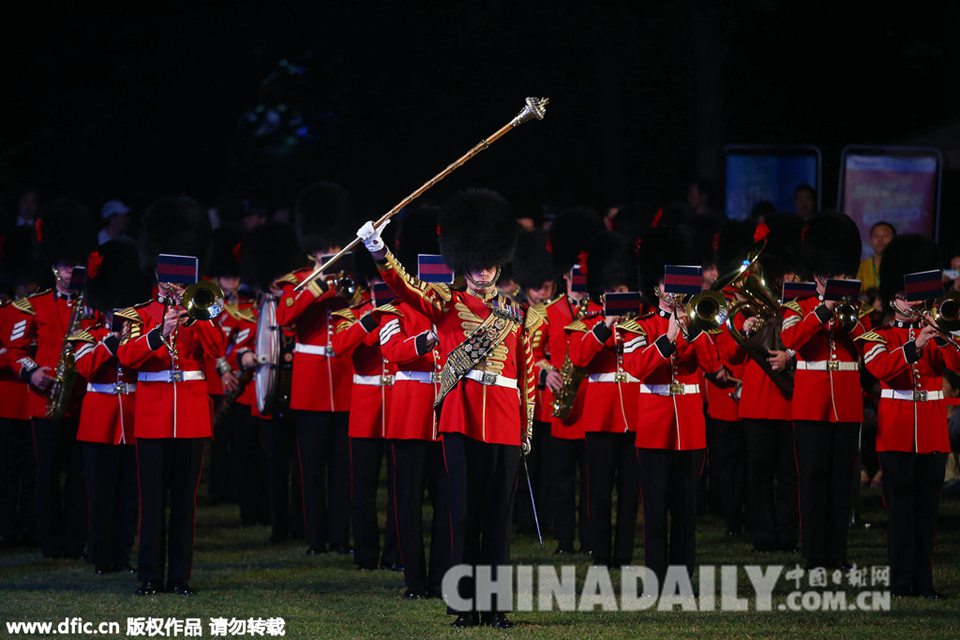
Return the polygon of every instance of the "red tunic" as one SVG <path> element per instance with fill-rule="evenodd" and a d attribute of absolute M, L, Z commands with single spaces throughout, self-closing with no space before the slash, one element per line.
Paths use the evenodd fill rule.
<path fill-rule="evenodd" d="M 244 353 L 255 351 L 257 334 L 257 306 L 251 302 L 242 309 L 236 309 L 231 331 L 228 337 L 227 356 L 227 361 L 238 375 L 244 386 L 234 402 L 243 406 L 252 407 L 252 412 L 256 417 L 256 394 L 255 385 L 252 378 L 245 380 L 241 364 L 241 359 Z"/>
<path fill-rule="evenodd" d="M 395 364 L 397 372 L 394 385 L 391 409 L 387 416 L 387 437 L 393 439 L 436 440 L 438 426 L 434 406 L 439 388 L 440 355 L 438 346 L 427 348 L 424 335 L 432 329 L 432 322 L 406 302 L 400 302 L 396 306 L 398 315 L 382 320 L 379 335 L 381 352 L 385 359 Z"/>
<path fill-rule="evenodd" d="M 549 341 L 548 326 L 544 320 L 530 335 L 531 346 L 533 357 L 535 378 L 537 382 L 535 394 L 535 420 L 544 423 L 551 423 L 552 417 L 554 396 L 552 392 L 543 381 L 546 374 L 551 371 L 555 371 L 560 367 L 552 362 L 548 348 Z M 546 318 L 546 308 L 557 300 L 533 305 L 535 312 L 541 317 Z"/>
<path fill-rule="evenodd" d="M 239 326 L 249 320 L 248 314 L 253 305 L 253 301 L 245 297 L 240 299 L 238 303 L 227 304 L 223 312 L 216 317 L 212 322 L 223 331 L 227 346 L 228 363 L 230 360 L 229 356 L 235 352 L 237 343 L 248 338 L 249 334 L 245 335 L 239 335 L 243 329 Z M 206 365 L 205 374 L 210 395 L 217 396 L 224 396 L 224 391 L 221 378 L 217 369 L 217 361 L 208 361 Z M 235 371 L 239 367 L 234 366 Z"/>
<path fill-rule="evenodd" d="M 531 349 L 519 306 L 501 293 L 484 300 L 465 291 L 454 290 L 444 285 L 427 284 L 408 274 L 388 250 L 384 261 L 378 264 L 381 275 L 398 296 L 426 316 L 436 326 L 444 361 L 492 312 L 493 304 L 516 318 L 502 343 L 495 348 L 468 373 L 482 379 L 478 380 L 464 376 L 443 400 L 439 424 L 440 433 L 460 433 L 475 440 L 487 443 L 519 446 L 532 425 L 534 405 L 534 377 Z"/>
<path fill-rule="evenodd" d="M 382 356 L 379 343 L 379 323 L 396 315 L 396 309 L 388 305 L 378 308 L 376 314 L 361 322 L 362 317 L 375 307 L 368 301 L 356 306 L 334 312 L 334 332 L 332 343 L 335 352 L 352 356 L 354 375 L 347 435 L 352 438 L 386 438 L 387 416 L 391 410 L 391 400 L 393 393 L 393 378 L 396 368 Z"/>
<path fill-rule="evenodd" d="M 117 355 L 121 366 L 138 371 L 135 431 L 136 438 L 204 438 L 212 436 L 211 409 L 207 386 L 202 376 L 206 360 L 215 360 L 225 357 L 225 343 L 223 332 L 210 321 L 198 321 L 189 326 L 177 327 L 174 346 L 177 356 L 175 360 L 167 345 L 161 341 L 161 330 L 165 309 L 161 302 L 155 300 L 117 312 L 128 321 L 125 330 L 129 334 L 121 342 Z M 162 377 L 164 380 L 145 380 L 146 377 Z"/>
<path fill-rule="evenodd" d="M 862 334 L 858 339 L 867 370 L 880 381 L 881 393 L 878 408 L 878 424 L 876 450 L 918 453 L 950 452 L 950 445 L 947 427 L 946 402 L 942 399 L 943 369 L 948 368 L 954 371 L 960 370 L 960 356 L 953 346 L 939 347 L 932 341 L 918 352 L 914 339 L 920 328 L 902 322 Z"/>
<path fill-rule="evenodd" d="M 720 364 L 715 346 L 708 334 L 699 332 L 690 343 L 680 334 L 672 345 L 666 336 L 669 323 L 669 313 L 660 310 L 650 315 L 618 327 L 623 334 L 624 369 L 641 382 L 638 410 L 636 446 L 642 448 L 677 450 L 702 450 L 706 446 L 704 414 L 699 387 L 699 369 L 713 373 L 719 370 Z"/>
<path fill-rule="evenodd" d="M 287 275 L 278 282 L 283 292 L 277 307 L 277 320 L 281 326 L 293 328 L 297 337 L 294 353 L 290 408 L 296 410 L 340 412 L 349 410 L 353 370 L 350 356 L 338 353 L 331 347 L 334 326 L 332 313 L 347 306 L 343 299 L 335 296 L 333 288 L 325 289 L 316 281 L 298 292 L 294 291 L 295 286 L 309 275 L 311 270 L 303 269 Z"/>
<path fill-rule="evenodd" d="M 136 373 L 122 369 L 119 380 L 116 354 L 120 339 L 111 335 L 105 326 L 99 326 L 71 335 L 71 341 L 76 349 L 76 367 L 78 372 L 87 382 L 87 391 L 83 398 L 77 435 L 79 441 L 118 445 L 134 443 L 135 395 Z"/>
<path fill-rule="evenodd" d="M 831 314 L 815 296 L 785 303 L 781 336 L 784 346 L 796 352 L 797 367 L 792 402 L 792 419 L 797 420 L 835 422 L 862 422 L 863 408 L 859 371 L 859 351 L 853 341 L 865 331 L 860 323 L 848 333 L 843 331 L 832 318 Z"/>
<path fill-rule="evenodd" d="M 15 371 L 25 382 L 31 368 L 35 365 L 50 367 L 49 374 L 53 376 L 62 351 L 64 338 L 70 323 L 74 308 L 73 301 L 53 290 L 47 290 L 16 301 L 14 305 L 21 313 L 15 323 L 11 337 L 18 336 L 9 342 L 8 349 L 16 363 Z M 45 416 L 48 396 L 30 387 L 28 402 L 28 413 L 31 418 L 41 418 Z M 67 405 L 65 417 L 74 419 L 78 414 L 83 390 L 81 384 L 74 386 L 75 397 Z M 86 309 L 80 328 L 87 328 L 96 322 L 96 314 L 92 310 Z M 36 356 L 30 357 L 34 340 L 36 344 Z"/>
<path fill-rule="evenodd" d="M 551 361 L 558 369 L 562 367 L 569 350 L 569 335 L 565 328 L 575 321 L 584 317 L 578 306 L 572 303 L 565 294 L 547 306 L 546 323 L 547 350 L 551 355 Z M 586 384 L 581 384 L 569 415 L 563 420 L 551 417 L 551 435 L 556 438 L 575 440 L 584 438 L 585 428 L 584 424 L 585 412 Z"/>
<path fill-rule="evenodd" d="M 584 404 L 587 408 L 581 420 L 586 432 L 599 432 L 622 433 L 636 430 L 639 389 L 639 381 L 623 370 L 623 335 L 607 327 L 600 306 L 590 303 L 586 318 L 574 322 L 566 327 L 569 338 L 569 354 L 573 364 L 587 373 L 587 377 L 582 384 L 586 387 L 584 394 Z M 629 325 L 630 319 L 620 321 Z"/>
<path fill-rule="evenodd" d="M 9 349 L 9 343 L 19 337 L 20 332 L 25 331 L 28 320 L 21 313 L 10 301 L 0 302 L 0 399 L 0 418 L 14 420 L 26 420 L 30 418 L 28 411 L 28 385 L 17 376 L 20 368 L 16 361 L 17 352 Z"/>
<path fill-rule="evenodd" d="M 737 401 L 732 396 L 735 387 L 721 387 L 705 378 L 703 386 L 706 393 L 707 413 L 712 419 L 730 422 L 740 421 L 740 415 Z M 727 327 L 723 326 L 711 337 L 716 345 L 720 361 L 730 372 L 733 378 L 741 380 L 744 372 L 743 354 Z"/>

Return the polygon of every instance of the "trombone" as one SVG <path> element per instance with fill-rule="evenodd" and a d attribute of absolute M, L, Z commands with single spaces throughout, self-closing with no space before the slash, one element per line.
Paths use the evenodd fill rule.
<path fill-rule="evenodd" d="M 898 307 L 893 299 L 889 302 L 894 311 L 914 321 L 919 321 L 932 327 L 936 330 L 940 337 L 960 352 L 960 345 L 951 332 L 960 330 L 960 291 L 947 291 L 943 298 L 927 301 L 919 308 L 910 307 L 902 308 Z"/>

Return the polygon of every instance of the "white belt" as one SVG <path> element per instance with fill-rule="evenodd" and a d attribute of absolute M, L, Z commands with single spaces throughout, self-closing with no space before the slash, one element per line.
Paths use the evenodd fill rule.
<path fill-rule="evenodd" d="M 119 394 L 123 395 L 135 392 L 137 384 L 133 383 L 88 383 L 86 389 L 87 392 L 115 395 Z"/>
<path fill-rule="evenodd" d="M 335 355 L 332 346 L 326 345 L 322 346 L 296 343 L 293 351 L 297 352 L 328 357 L 334 357 Z"/>
<path fill-rule="evenodd" d="M 205 376 L 203 371 L 192 371 L 168 370 L 167 371 L 149 372 L 138 372 L 138 381 L 143 382 L 178 382 L 200 380 L 204 380 Z"/>
<path fill-rule="evenodd" d="M 394 380 L 394 376 L 390 375 L 365 375 L 353 374 L 353 383 L 358 385 L 381 386 L 389 386 L 393 384 Z"/>
<path fill-rule="evenodd" d="M 492 373 L 479 371 L 472 369 L 466 373 L 464 377 L 478 382 L 484 385 L 489 385 L 517 389 L 517 380 L 513 378 L 509 378 Z"/>
<path fill-rule="evenodd" d="M 650 394 L 664 396 L 677 395 L 696 394 L 700 394 L 700 387 L 696 384 L 689 384 L 674 383 L 670 384 L 640 384 L 640 393 L 645 394 Z"/>
<path fill-rule="evenodd" d="M 796 370 L 823 371 L 859 371 L 859 362 L 852 362 L 833 360 L 827 361 L 796 361 Z"/>
<path fill-rule="evenodd" d="M 439 374 L 431 371 L 397 371 L 394 378 L 398 381 L 412 381 L 430 384 L 439 382 Z"/>
<path fill-rule="evenodd" d="M 938 400 L 942 400 L 944 396 L 942 390 L 929 391 L 925 390 L 905 390 L 883 389 L 881 392 L 881 398 L 919 402 Z"/>
<path fill-rule="evenodd" d="M 589 374 L 587 378 L 589 382 L 606 383 L 636 383 L 640 380 L 625 372 L 609 372 L 607 373 L 599 373 Z"/>

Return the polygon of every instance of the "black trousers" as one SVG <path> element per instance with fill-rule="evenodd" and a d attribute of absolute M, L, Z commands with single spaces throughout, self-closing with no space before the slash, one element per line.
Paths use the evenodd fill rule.
<path fill-rule="evenodd" d="M 87 515 L 82 454 L 76 439 L 78 424 L 76 420 L 63 420 L 33 419 L 34 445 L 37 475 L 36 482 L 36 496 L 37 530 L 42 554 L 47 557 L 79 557 L 83 554 L 87 536 Z"/>
<path fill-rule="evenodd" d="M 746 472 L 745 465 L 745 446 L 743 424 L 738 421 L 726 421 L 709 418 L 708 428 L 712 433 L 712 448 L 709 452 L 710 494 L 716 495 L 720 514 L 723 518 L 729 532 L 738 533 L 742 530 L 743 520 L 744 489 Z"/>
<path fill-rule="evenodd" d="M 0 419 L 0 546 L 12 546 L 16 545 L 29 546 L 35 542 L 37 521 L 35 488 L 36 478 L 36 461 L 34 455 L 30 421 Z"/>
<path fill-rule="evenodd" d="M 378 438 L 349 438 L 351 477 L 350 494 L 354 541 L 354 561 L 360 568 L 375 569 L 379 559 L 382 564 L 389 565 L 399 561 L 393 485 L 393 459 L 388 457 L 386 521 L 384 536 L 383 556 L 380 560 L 380 529 L 377 510 L 377 492 L 380 482 L 381 465 L 387 448 L 386 440 Z"/>
<path fill-rule="evenodd" d="M 264 453 L 266 484 L 272 529 L 270 539 L 273 543 L 287 540 L 291 534 L 292 523 L 299 520 L 301 529 L 303 519 L 301 509 L 292 509 L 291 496 L 300 494 L 301 489 L 299 481 L 295 483 L 291 492 L 291 458 L 296 448 L 296 431 L 294 421 L 288 418 L 266 419 L 254 418 L 255 423 L 259 425 L 260 435 Z"/>
<path fill-rule="evenodd" d="M 892 591 L 899 594 L 926 593 L 934 590 L 932 572 L 934 537 L 946 462 L 946 453 L 917 454 L 902 452 L 878 452 L 882 472 L 883 492 L 888 511 L 887 539 Z"/>
<path fill-rule="evenodd" d="M 409 590 L 439 594 L 444 573 L 450 565 L 450 517 L 441 443 L 422 440 L 390 440 L 389 445 L 393 466 L 397 537 L 399 545 L 400 561 L 404 568 L 404 583 Z M 425 488 L 430 495 L 432 510 L 429 566 L 425 558 L 423 520 L 423 501 Z"/>
<path fill-rule="evenodd" d="M 83 450 L 89 519 L 88 552 L 89 559 L 99 568 L 109 569 L 129 563 L 138 522 L 138 496 L 137 459 L 135 446 L 85 442 L 81 443 Z"/>
<path fill-rule="evenodd" d="M 261 443 L 259 424 L 257 419 L 250 415 L 250 407 L 242 405 L 233 405 L 239 412 L 233 420 L 235 427 L 233 454 L 233 464 L 240 470 L 235 485 L 238 489 L 237 501 L 240 508 L 240 519 L 242 524 L 267 524 L 271 522 L 267 486 L 264 449 Z"/>
<path fill-rule="evenodd" d="M 798 473 L 802 552 L 807 564 L 813 566 L 837 566 L 847 561 L 847 543 L 852 501 L 851 480 L 857 473 L 859 423 L 835 423 L 804 421 L 795 421 L 794 430 Z"/>
<path fill-rule="evenodd" d="M 236 501 L 241 495 L 237 483 L 241 476 L 240 467 L 236 459 L 236 422 L 240 414 L 240 408 L 235 403 L 222 418 L 214 424 L 213 438 L 210 443 L 210 467 L 207 472 L 207 486 L 210 497 L 215 503 Z M 218 407 L 223 398 L 222 394 L 211 396 L 214 408 Z"/>
<path fill-rule="evenodd" d="M 350 518 L 350 473 L 348 423 L 348 413 L 300 411 L 296 415 L 297 429 L 297 440 L 301 471 L 304 521 L 306 541 L 309 548 L 324 549 L 328 544 L 345 547 L 349 545 Z"/>
<path fill-rule="evenodd" d="M 747 523 L 754 546 L 759 550 L 790 549 L 796 547 L 799 531 L 797 492 L 797 471 L 791 422 L 774 420 L 744 420 L 747 476 L 746 509 Z"/>
<path fill-rule="evenodd" d="M 588 494 L 589 540 L 594 564 L 629 565 L 632 560 L 636 530 L 639 493 L 639 479 L 634 433 L 615 433 L 591 432 L 586 434 L 585 447 Z M 615 487 L 617 494 L 617 521 L 615 533 L 612 524 L 612 494 Z M 611 548 L 611 533 L 615 539 Z"/>
<path fill-rule="evenodd" d="M 552 493 L 551 497 L 554 535 L 557 539 L 560 548 L 573 550 L 575 533 L 579 534 L 581 545 L 584 549 L 589 549 L 589 543 L 586 482 L 584 450 L 584 440 L 575 440 L 552 438 L 551 443 L 552 454 L 550 458 Z"/>
<path fill-rule="evenodd" d="M 544 536 L 551 529 L 550 494 L 550 458 L 551 446 L 550 423 L 534 422 L 532 449 L 526 457 L 526 466 L 530 475 L 530 482 L 533 489 L 538 521 Z M 514 524 L 518 532 L 533 534 L 537 531 L 534 519 L 534 506 L 531 502 L 527 481 L 521 472 L 517 480 L 515 491 Z"/>
<path fill-rule="evenodd" d="M 696 560 L 696 546 L 695 529 L 699 475 L 703 464 L 704 450 L 681 451 L 639 448 L 637 452 L 643 514 L 645 566 L 655 573 L 662 584 L 668 565 L 685 566 L 692 578 Z"/>
<path fill-rule="evenodd" d="M 162 584 L 166 564 L 166 586 L 185 584 L 190 579 L 192 563 L 196 507 L 196 495 L 201 475 L 205 438 L 180 438 L 150 439 L 140 438 L 136 444 L 140 494 L 140 544 L 138 558 L 138 580 Z M 169 521 L 164 515 L 169 504 Z"/>
<path fill-rule="evenodd" d="M 512 494 L 518 469 L 520 453 L 520 447 L 483 443 L 457 433 L 446 433 L 443 437 L 443 452 L 449 497 L 450 519 L 450 564 L 484 565 L 492 566 L 495 579 L 499 578 L 501 572 L 495 567 L 507 565 L 509 561 L 509 530 Z M 474 596 L 474 580 L 464 578 L 458 586 L 461 597 L 470 598 Z M 501 602 L 494 596 L 492 610 L 497 611 L 510 610 L 513 602 Z"/>

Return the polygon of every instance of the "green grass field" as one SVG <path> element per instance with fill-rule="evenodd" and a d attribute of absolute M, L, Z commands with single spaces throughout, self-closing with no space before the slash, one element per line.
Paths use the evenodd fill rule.
<path fill-rule="evenodd" d="M 357 572 L 349 557 L 330 554 L 307 558 L 300 541 L 284 546 L 267 546 L 268 527 L 240 527 L 236 507 L 202 505 L 199 510 L 193 584 L 199 593 L 193 597 L 166 595 L 142 599 L 131 594 L 137 585 L 134 575 L 95 576 L 89 566 L 77 561 L 47 561 L 34 552 L 8 551 L 0 554 L 0 634 L 8 635 L 4 623 L 13 620 L 59 620 L 76 615 L 93 622 L 118 621 L 125 630 L 128 616 L 203 618 L 204 637 L 209 637 L 209 617 L 262 618 L 283 617 L 288 638 L 373 638 L 494 637 L 501 633 L 526 638 L 779 638 L 832 636 L 839 638 L 957 638 L 960 625 L 960 500 L 943 500 L 937 549 L 936 585 L 951 598 L 934 603 L 918 599 L 893 599 L 890 612 L 636 612 L 516 612 L 511 617 L 518 625 L 509 632 L 483 628 L 452 630 L 443 603 L 437 600 L 409 602 L 401 599 L 402 576 L 388 571 Z M 706 515 L 698 523 L 698 551 L 701 564 L 797 564 L 796 554 L 753 554 L 746 538 L 726 538 L 720 520 Z M 860 566 L 885 564 L 885 535 L 882 527 L 853 530 L 849 557 Z M 533 539 L 525 536 L 514 538 L 512 560 L 525 564 L 554 564 L 552 541 L 542 551 Z M 869 491 L 861 501 L 866 521 L 883 521 L 878 493 Z M 586 575 L 587 559 L 581 555 L 578 577 Z M 781 580 L 779 592 L 787 589 Z"/>

